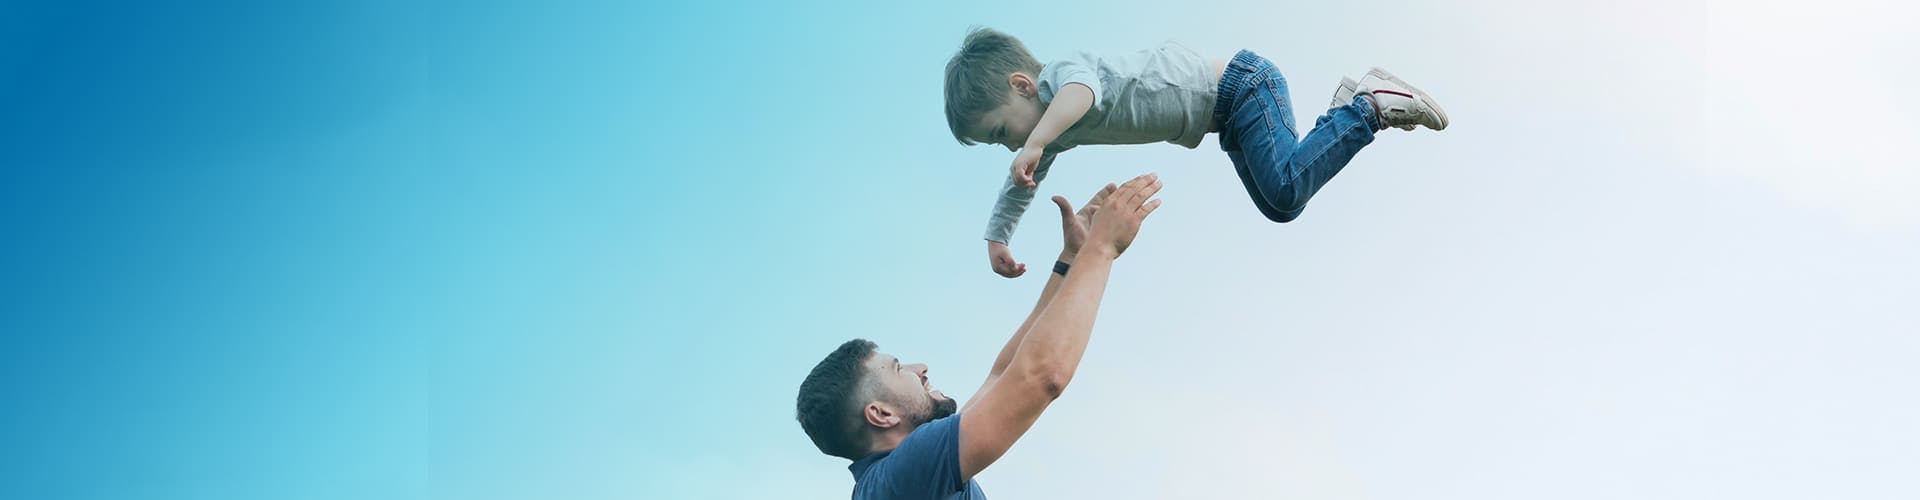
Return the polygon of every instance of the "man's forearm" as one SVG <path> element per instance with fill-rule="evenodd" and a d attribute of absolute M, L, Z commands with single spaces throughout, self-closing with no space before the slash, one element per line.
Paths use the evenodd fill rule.
<path fill-rule="evenodd" d="M 1110 272 L 1113 259 L 1111 250 L 1087 249 L 1078 255 L 1068 276 L 1060 280 L 1058 288 L 1037 314 L 1014 353 L 1008 369 L 1017 370 L 1026 375 L 1037 377 L 1052 390 L 1062 389 L 1071 379 L 1085 351 Z"/>
<path fill-rule="evenodd" d="M 1068 83 L 1060 88 L 1023 146 L 1029 149 L 1043 149 L 1084 116 L 1092 106 L 1094 96 L 1092 90 L 1084 84 L 1076 83 Z"/>
<path fill-rule="evenodd" d="M 1011 363 L 1022 341 L 1041 313 L 1052 299 L 1064 279 L 1060 274 L 1049 272 L 1049 278 L 1033 309 L 1000 352 L 990 371 L 989 377 L 1000 376 Z M 1062 262 L 1072 262 L 1074 257 L 1064 253 L 1057 259 Z"/>

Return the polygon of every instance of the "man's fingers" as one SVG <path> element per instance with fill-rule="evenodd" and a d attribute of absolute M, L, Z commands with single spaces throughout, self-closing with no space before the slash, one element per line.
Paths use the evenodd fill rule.
<path fill-rule="evenodd" d="M 1156 176 L 1152 182 L 1144 187 L 1138 195 L 1139 199 L 1144 203 L 1148 199 L 1152 198 L 1163 186 L 1162 182 L 1158 180 Z"/>
<path fill-rule="evenodd" d="M 1060 209 L 1063 220 L 1070 220 L 1073 216 L 1073 209 L 1067 199 L 1064 196 L 1056 195 L 1050 198 Z"/>
<path fill-rule="evenodd" d="M 1103 200 L 1114 192 L 1118 187 L 1113 183 L 1108 183 L 1105 186 L 1089 199 L 1089 204 L 1096 204 Z"/>
<path fill-rule="evenodd" d="M 1130 180 L 1120 185 L 1113 194 L 1106 199 L 1102 205 L 1117 206 L 1126 204 L 1144 181 L 1144 175 Z M 1134 206 L 1138 206 L 1136 201 Z"/>
<path fill-rule="evenodd" d="M 1158 199 L 1154 199 L 1142 206 L 1142 217 L 1149 215 L 1161 205 L 1162 200 Z"/>
<path fill-rule="evenodd" d="M 1148 189 L 1152 189 L 1157 192 L 1158 179 L 1156 174 L 1149 173 L 1137 177 L 1122 185 L 1116 193 L 1119 198 L 1113 201 L 1127 208 L 1137 208 L 1146 201 L 1150 194 L 1146 194 Z"/>

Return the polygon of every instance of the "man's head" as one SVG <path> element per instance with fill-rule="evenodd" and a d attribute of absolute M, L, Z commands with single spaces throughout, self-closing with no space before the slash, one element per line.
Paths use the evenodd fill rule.
<path fill-rule="evenodd" d="M 1017 38 L 989 28 L 974 28 L 964 39 L 961 47 L 948 63 L 945 78 L 945 95 L 946 113 L 951 132 L 964 146 L 985 143 L 1002 145 L 1013 151 L 1023 146 L 1045 110 L 1039 100 L 1036 78 L 1043 67 Z"/>
<path fill-rule="evenodd" d="M 854 339 L 844 343 L 814 367 L 799 388 L 796 416 L 803 429 L 824 454 L 857 460 L 872 452 L 876 437 L 891 432 L 906 433 L 921 424 L 951 415 L 957 410 L 956 402 L 930 387 L 926 377 L 927 366 L 918 364 L 901 364 L 896 357 L 874 351 L 876 344 L 863 339 Z"/>

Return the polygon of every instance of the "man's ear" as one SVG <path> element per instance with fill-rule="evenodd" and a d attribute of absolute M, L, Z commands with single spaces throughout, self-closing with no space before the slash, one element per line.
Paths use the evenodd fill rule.
<path fill-rule="evenodd" d="M 900 424 L 902 419 L 897 410 L 890 405 L 879 401 L 872 401 L 863 407 L 863 415 L 869 424 L 883 429 L 887 429 Z"/>
<path fill-rule="evenodd" d="M 1014 90 L 1016 94 L 1023 98 L 1028 98 L 1037 96 L 1036 85 L 1034 81 L 1030 76 L 1019 72 L 1009 74 L 1008 80 L 1009 86 Z"/>

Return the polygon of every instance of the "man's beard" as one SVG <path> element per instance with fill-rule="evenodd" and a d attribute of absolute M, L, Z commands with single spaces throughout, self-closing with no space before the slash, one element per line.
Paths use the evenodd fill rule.
<path fill-rule="evenodd" d="M 931 408 L 929 421 L 947 417 L 956 413 L 957 409 L 957 403 L 954 399 L 948 398 L 936 398 L 931 395 L 928 396 L 931 401 Z"/>
<path fill-rule="evenodd" d="M 932 421 L 950 416 L 956 413 L 958 408 L 957 402 L 953 399 L 949 398 L 940 398 L 934 397 L 931 393 L 925 396 L 928 402 L 927 411 L 922 414 L 921 418 L 915 419 L 915 425 L 924 424 Z"/>

